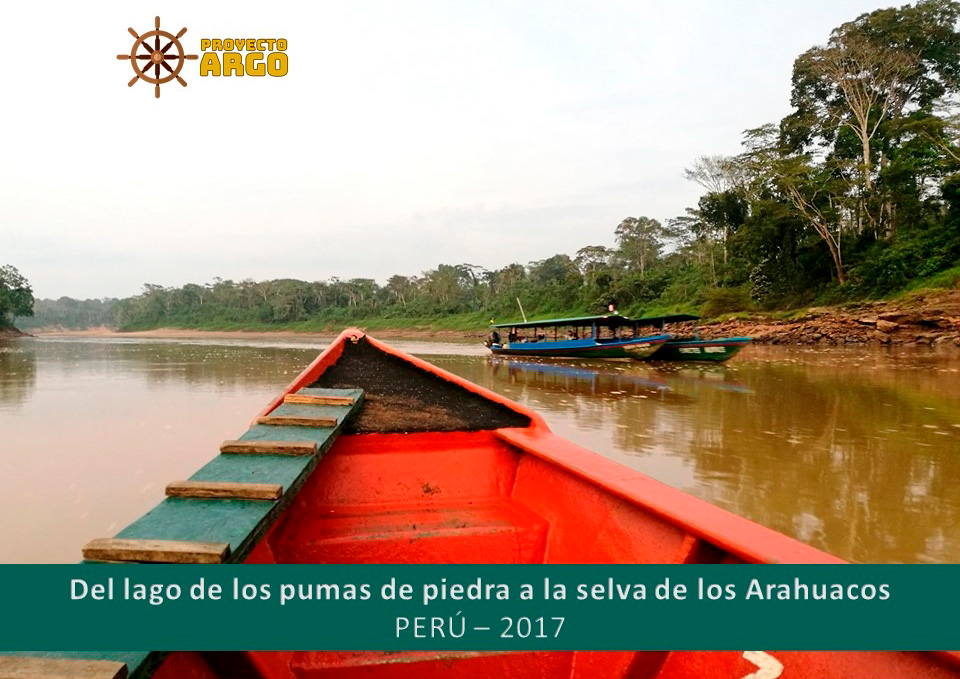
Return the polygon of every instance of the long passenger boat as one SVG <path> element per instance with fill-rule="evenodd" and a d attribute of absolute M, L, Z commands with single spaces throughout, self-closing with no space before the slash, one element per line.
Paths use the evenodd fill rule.
<path fill-rule="evenodd" d="M 691 337 L 672 336 L 647 358 L 651 360 L 678 361 L 699 361 L 722 362 L 730 359 L 753 340 L 749 337 L 740 337 L 709 339 L 702 339 L 699 334 L 699 316 L 687 314 L 674 314 L 670 315 L 646 317 L 635 319 L 638 327 L 653 327 L 666 334 L 668 325 L 687 324 L 695 324 Z"/>
<path fill-rule="evenodd" d="M 588 358 L 626 358 L 643 359 L 653 355 L 670 337 L 667 333 L 643 334 L 635 321 L 617 314 L 606 315 L 501 324 L 494 325 L 494 330 L 488 338 L 487 345 L 494 355 L 519 356 L 542 356 Z"/>
<path fill-rule="evenodd" d="M 681 564 L 844 563 L 839 559 L 668 486 L 554 435 L 538 413 L 352 329 L 344 332 L 256 418 L 247 432 L 221 445 L 221 453 L 188 480 L 172 482 L 162 503 L 114 537 L 94 540 L 82 550 L 87 561 L 280 564 L 287 563 L 664 563 Z M 943 679 L 960 677 L 960 657 L 957 653 L 744 651 L 700 652 L 571 651 L 567 652 L 181 652 L 160 649 L 138 653 L 28 653 L 0 656 L 0 676 L 188 679 L 463 678 L 486 677 L 560 679 L 777 679 Z"/>

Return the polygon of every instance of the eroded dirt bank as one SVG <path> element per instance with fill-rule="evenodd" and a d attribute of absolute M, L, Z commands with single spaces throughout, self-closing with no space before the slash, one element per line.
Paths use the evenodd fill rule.
<path fill-rule="evenodd" d="M 754 318 L 723 320 L 703 325 L 702 333 L 706 337 L 735 336 L 752 336 L 755 342 L 771 344 L 821 344 L 834 345 L 874 343 L 878 344 L 960 346 L 960 291 L 943 291 L 911 297 L 900 301 L 863 303 L 841 307 L 811 308 L 796 317 L 784 320 L 775 320 L 758 316 Z"/>
<path fill-rule="evenodd" d="M 9 339 L 15 339 L 15 338 L 27 336 L 27 335 L 14 327 L 0 327 L 0 340 Z"/>

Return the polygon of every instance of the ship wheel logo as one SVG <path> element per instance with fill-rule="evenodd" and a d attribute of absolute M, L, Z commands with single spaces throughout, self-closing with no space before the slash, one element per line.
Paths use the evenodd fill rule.
<path fill-rule="evenodd" d="M 127 85 L 132 87 L 139 79 L 155 86 L 155 98 L 160 97 L 160 85 L 176 79 L 184 88 L 188 84 L 179 74 L 186 60 L 197 60 L 198 54 L 186 54 L 179 39 L 186 33 L 187 28 L 183 28 L 175 35 L 160 29 L 160 19 L 158 15 L 155 19 L 155 29 L 139 35 L 132 27 L 127 30 L 136 38 L 130 53 L 117 55 L 117 60 L 129 60 L 136 75 Z M 167 42 L 161 48 L 161 38 Z M 137 54 L 144 49 L 147 54 Z M 176 48 L 172 54 L 171 48 Z"/>

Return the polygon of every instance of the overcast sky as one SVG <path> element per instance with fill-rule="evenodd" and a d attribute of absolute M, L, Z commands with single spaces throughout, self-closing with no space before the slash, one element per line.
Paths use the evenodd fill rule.
<path fill-rule="evenodd" d="M 167 0 L 151 5 L 126 1 L 8 3 L 4 9 L 4 63 L 0 113 L 0 264 L 13 263 L 32 283 L 37 297 L 131 296 L 146 282 L 172 286 L 220 278 L 385 278 L 394 273 L 413 275 L 442 263 L 466 262 L 492 268 L 544 258 L 594 244 L 612 245 L 614 227 L 627 215 L 667 220 L 695 204 L 701 190 L 681 176 L 697 155 L 737 153 L 742 130 L 778 120 L 789 111 L 791 63 L 798 54 L 825 41 L 832 27 L 885 4 L 882 0 L 519 2 L 198 2 Z M 183 41 L 188 52 L 199 53 L 201 37 L 288 38 L 289 75 L 282 78 L 199 78 L 199 61 L 188 62 L 183 74 L 189 85 L 164 84 L 159 101 L 145 82 L 128 89 L 131 65 L 115 58 L 133 45 L 126 28 L 149 31 L 159 10 L 164 30 L 189 29 Z"/>

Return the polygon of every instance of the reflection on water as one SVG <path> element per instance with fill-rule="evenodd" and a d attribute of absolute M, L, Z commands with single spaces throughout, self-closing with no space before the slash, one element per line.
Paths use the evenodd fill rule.
<path fill-rule="evenodd" d="M 865 349 L 844 351 L 750 347 L 728 365 L 695 367 L 616 362 L 491 359 L 475 344 L 398 341 L 395 345 L 540 411 L 558 434 L 679 488 L 845 558 L 858 561 L 960 562 L 960 461 L 960 355 Z M 46 339 L 20 340 L 0 346 L 0 474 L 17 482 L 0 499 L 0 532 L 13 538 L 0 543 L 0 562 L 62 562 L 76 560 L 85 540 L 112 533 L 157 503 L 168 481 L 185 478 L 216 453 L 220 440 L 240 434 L 251 418 L 315 356 L 323 342 L 185 341 Z"/>
<path fill-rule="evenodd" d="M 846 559 L 867 562 L 960 562 L 960 449 L 960 356 L 953 354 L 891 352 L 879 350 L 832 351 L 752 347 L 726 366 L 683 366 L 609 362 L 509 361 L 469 362 L 443 356 L 437 364 L 537 409 L 559 434 L 665 482 Z"/>
<path fill-rule="evenodd" d="M 81 546 L 92 537 L 111 535 L 157 503 L 167 482 L 185 478 L 217 453 L 220 441 L 241 434 L 252 417 L 316 355 L 317 349 L 151 342 L 68 340 L 17 340 L 12 346 L 31 358 L 30 388 L 16 387 L 21 398 L 12 402 L 0 395 L 0 477 L 14 481 L 0 497 L 0 532 L 6 539 L 0 545 L 0 562 L 68 562 L 79 560 Z M 8 365 L 0 355 L 0 384 L 20 384 L 18 366 L 7 375 Z"/>
<path fill-rule="evenodd" d="M 23 403 L 28 400 L 35 384 L 36 378 L 36 363 L 33 350 L 28 346 L 18 343 L 0 341 L 0 409 L 13 407 Z"/>

